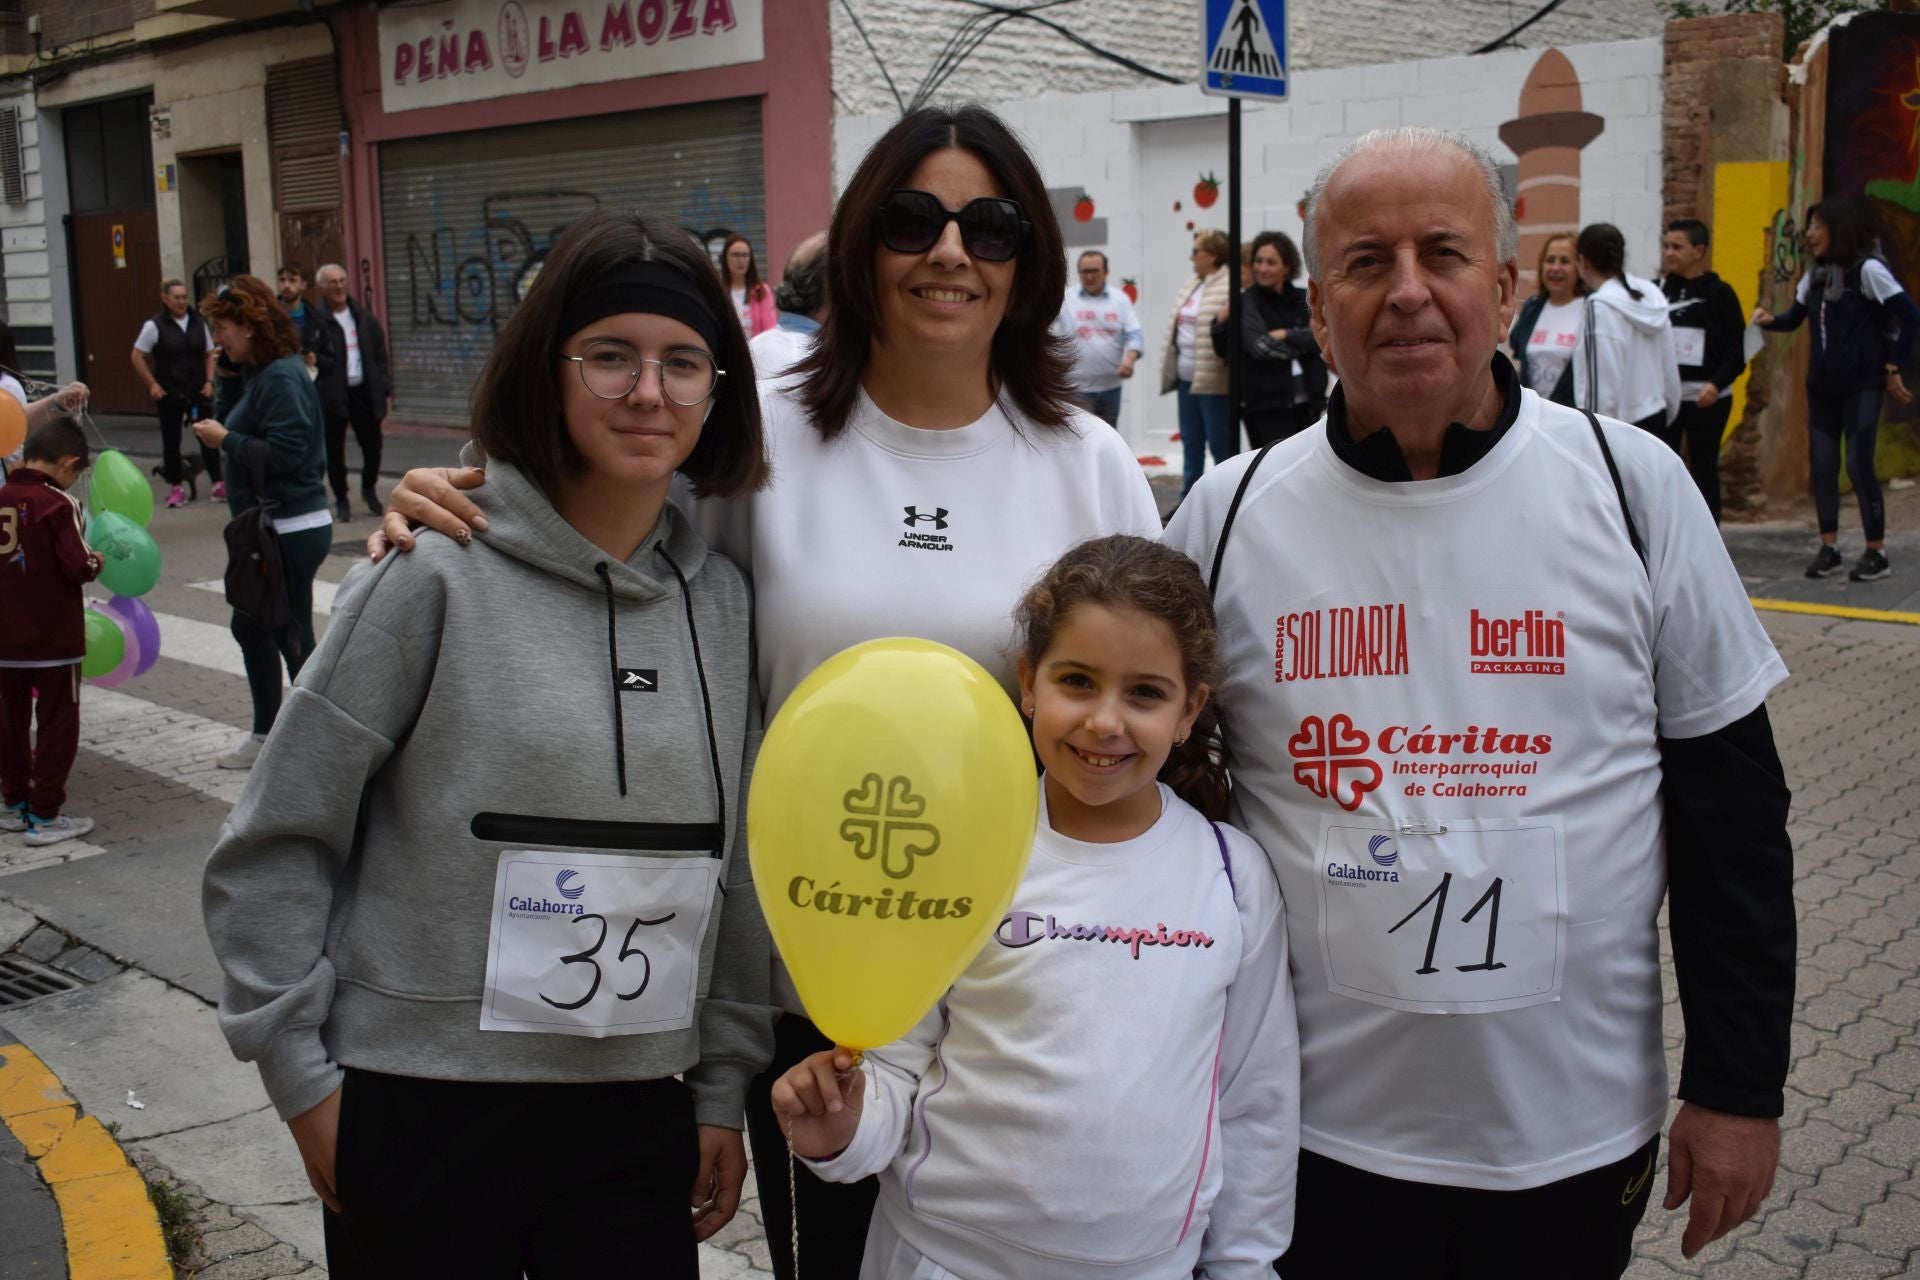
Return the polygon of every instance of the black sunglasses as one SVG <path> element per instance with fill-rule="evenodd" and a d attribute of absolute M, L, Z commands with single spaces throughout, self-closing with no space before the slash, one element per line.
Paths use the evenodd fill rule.
<path fill-rule="evenodd" d="M 965 248 L 973 256 L 986 261 L 1007 261 L 1016 257 L 1031 228 L 1018 203 L 1010 199 L 986 197 L 973 199 L 958 211 L 948 210 L 936 196 L 923 191 L 902 189 L 891 192 L 878 208 L 878 220 L 881 242 L 891 251 L 908 254 L 924 253 L 937 243 L 949 222 L 958 223 Z"/>

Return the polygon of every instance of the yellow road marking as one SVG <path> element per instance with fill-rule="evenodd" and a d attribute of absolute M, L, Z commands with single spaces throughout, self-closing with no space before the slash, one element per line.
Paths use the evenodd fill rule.
<path fill-rule="evenodd" d="M 1749 603 L 1757 610 L 1833 617 L 1846 619 L 1912 625 L 1920 625 L 1920 613 L 1771 599 L 1753 598 Z"/>
<path fill-rule="evenodd" d="M 61 1213 L 70 1280 L 171 1280 L 173 1273 L 157 1217 L 140 1173 L 131 1166 L 120 1146 L 96 1117 L 80 1115 L 79 1106 L 37 1055 L 18 1043 L 0 1046 L 0 1121 L 19 1139 L 53 1193 Z"/>

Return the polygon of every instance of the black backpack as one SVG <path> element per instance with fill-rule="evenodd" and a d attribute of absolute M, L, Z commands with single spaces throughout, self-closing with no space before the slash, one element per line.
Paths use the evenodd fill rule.
<path fill-rule="evenodd" d="M 226 601 L 239 613 L 272 632 L 293 622 L 279 532 L 273 526 L 273 515 L 280 503 L 266 497 L 265 448 L 254 441 L 244 451 L 257 504 L 230 520 L 223 532 L 229 555 L 224 580 Z"/>

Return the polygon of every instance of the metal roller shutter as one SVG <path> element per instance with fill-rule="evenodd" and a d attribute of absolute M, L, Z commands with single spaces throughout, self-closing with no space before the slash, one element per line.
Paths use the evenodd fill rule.
<path fill-rule="evenodd" d="M 717 252 L 726 233 L 738 230 L 752 240 L 764 275 L 766 266 L 760 100 L 746 99 L 387 143 L 380 146 L 387 320 L 397 416 L 419 422 L 466 424 L 471 392 L 496 337 L 555 239 L 578 217 L 597 206 L 634 207 L 675 219 Z"/>

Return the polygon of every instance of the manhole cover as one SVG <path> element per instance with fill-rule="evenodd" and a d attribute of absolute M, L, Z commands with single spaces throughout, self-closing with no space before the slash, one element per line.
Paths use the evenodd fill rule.
<path fill-rule="evenodd" d="M 28 962 L 15 955 L 0 956 L 0 1009 L 19 1005 L 49 995 L 76 989 L 77 982 L 54 971 Z"/>

